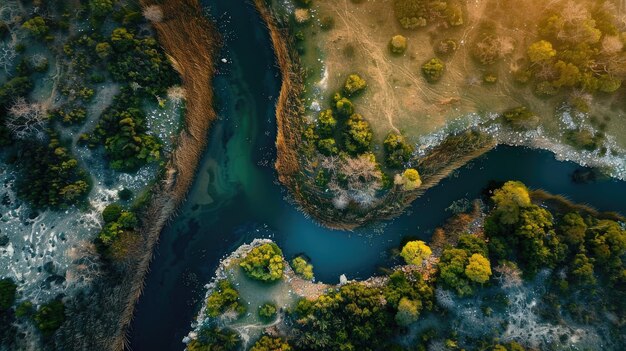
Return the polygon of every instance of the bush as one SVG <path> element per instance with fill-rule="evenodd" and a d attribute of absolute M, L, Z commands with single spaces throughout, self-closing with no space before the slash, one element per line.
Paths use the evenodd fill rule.
<path fill-rule="evenodd" d="M 452 39 L 446 39 L 439 41 L 435 47 L 434 48 L 435 52 L 438 56 L 445 57 L 451 56 L 458 48 L 458 44 L 456 40 Z"/>
<path fill-rule="evenodd" d="M 4 279 L 0 280 L 0 312 L 10 309 L 13 305 L 15 301 L 17 285 L 13 281 L 13 280 L 9 278 Z"/>
<path fill-rule="evenodd" d="M 59 140 L 53 135 L 48 145 L 41 145 L 36 142 L 20 144 L 22 162 L 18 166 L 20 173 L 17 183 L 17 193 L 19 197 L 26 200 L 36 208 L 65 208 L 84 200 L 90 189 L 90 179 L 86 171 L 80 168 L 77 160 L 70 154 L 70 150 L 60 144 Z"/>
<path fill-rule="evenodd" d="M 36 36 L 41 38 L 45 37 L 48 33 L 50 28 L 46 24 L 45 20 L 41 16 L 37 16 L 33 18 L 26 21 L 22 24 L 22 28 L 28 31 L 32 34 Z"/>
<path fill-rule="evenodd" d="M 121 210 L 117 213 L 118 205 L 110 205 L 106 208 L 113 206 L 106 215 L 105 224 L 98 236 L 98 238 L 104 245 L 110 245 L 121 236 L 126 233 L 133 232 L 138 224 L 138 220 L 134 213 Z M 102 216 L 105 217 L 104 211 Z M 116 218 L 115 220 L 111 220 L 112 218 Z"/>
<path fill-rule="evenodd" d="M 121 215 L 123 210 L 121 206 L 117 204 L 111 204 L 107 206 L 106 206 L 102 213 L 103 219 L 105 223 L 108 223 L 116 221 L 120 218 Z"/>
<path fill-rule="evenodd" d="M 354 112 L 354 107 L 352 103 L 349 99 L 342 97 L 336 102 L 335 106 L 338 112 L 341 116 L 346 117 L 350 116 L 355 113 Z"/>
<path fill-rule="evenodd" d="M 406 51 L 407 47 L 407 38 L 401 35 L 396 35 L 394 36 L 393 36 L 389 43 L 389 48 L 392 54 L 400 55 L 404 53 Z"/>
<path fill-rule="evenodd" d="M 530 62 L 535 63 L 542 61 L 548 60 L 556 56 L 557 52 L 553 48 L 552 43 L 545 40 L 541 40 L 530 45 L 527 51 L 529 56 Z"/>
<path fill-rule="evenodd" d="M 249 351 L 291 351 L 292 349 L 290 345 L 287 342 L 280 338 L 267 336 L 262 336 L 252 347 Z"/>
<path fill-rule="evenodd" d="M 425 242 L 421 241 L 410 241 L 402 248 L 401 255 L 407 264 L 415 265 L 420 266 L 423 260 L 429 257 L 432 253 L 431 249 L 427 246 Z"/>
<path fill-rule="evenodd" d="M 538 116 L 529 110 L 525 107 L 518 107 L 507 111 L 503 113 L 503 117 L 506 123 L 517 129 L 529 129 L 536 128 L 539 124 L 540 120 Z"/>
<path fill-rule="evenodd" d="M 303 257 L 299 256 L 295 258 L 294 258 L 291 263 L 292 267 L 296 273 L 305 279 L 310 280 L 314 278 L 313 270 L 313 266 L 309 263 L 303 258 Z"/>
<path fill-rule="evenodd" d="M 347 96 L 352 96 L 364 90 L 367 86 L 366 81 L 357 74 L 352 74 L 347 77 L 343 90 Z"/>
<path fill-rule="evenodd" d="M 65 307 L 62 301 L 58 300 L 54 300 L 41 306 L 34 316 L 34 320 L 38 329 L 39 329 L 44 336 L 50 336 L 65 322 Z"/>
<path fill-rule="evenodd" d="M 16 317 L 20 318 L 25 317 L 29 317 L 33 315 L 34 309 L 32 302 L 28 301 L 24 301 L 18 305 L 15 312 Z"/>
<path fill-rule="evenodd" d="M 325 138 L 327 139 L 322 139 L 318 141 L 317 146 L 319 152 L 324 155 L 328 156 L 338 154 L 339 150 L 336 145 L 336 142 L 334 138 Z"/>
<path fill-rule="evenodd" d="M 346 150 L 349 153 L 353 155 L 361 154 L 369 150 L 373 136 L 371 128 L 368 122 L 359 114 L 352 114 L 347 122 L 347 128 L 344 141 Z"/>
<path fill-rule="evenodd" d="M 422 308 L 420 300 L 414 301 L 409 299 L 404 296 L 400 301 L 398 305 L 398 311 L 395 317 L 396 322 L 401 326 L 407 326 L 419 319 L 420 312 Z"/>
<path fill-rule="evenodd" d="M 225 279 L 218 282 L 217 286 L 207 299 L 206 313 L 210 317 L 216 317 L 226 312 L 235 312 L 239 317 L 245 313 L 246 309 L 240 297 L 239 293 L 230 281 Z"/>
<path fill-rule="evenodd" d="M 469 258 L 469 262 L 465 269 L 465 275 L 472 281 L 482 284 L 488 281 L 492 273 L 490 264 L 489 260 L 480 254 L 474 254 Z"/>
<path fill-rule="evenodd" d="M 402 174 L 399 178 L 401 179 L 395 183 L 402 185 L 403 190 L 408 191 L 414 190 L 420 187 L 422 183 L 421 178 L 418 171 L 412 168 L 407 168 Z"/>
<path fill-rule="evenodd" d="M 241 261 L 240 265 L 248 276 L 254 279 L 269 282 L 281 279 L 283 275 L 284 266 L 282 252 L 278 246 L 274 243 L 268 243 L 252 248 Z"/>
<path fill-rule="evenodd" d="M 332 135 L 335 130 L 336 125 L 338 121 L 334 118 L 332 110 L 328 109 L 320 112 L 317 122 L 317 134 L 322 137 L 327 137 Z"/>
<path fill-rule="evenodd" d="M 425 77 L 429 83 L 434 83 L 439 81 L 443 75 L 445 67 L 445 63 L 437 58 L 433 58 L 422 65 L 422 72 Z"/>
<path fill-rule="evenodd" d="M 187 344 L 187 351 L 235 351 L 240 349 L 241 339 L 238 332 L 228 329 L 224 329 L 216 327 L 203 328 L 199 333 L 198 338 L 193 340 Z"/>
<path fill-rule="evenodd" d="M 258 313 L 259 317 L 263 320 L 267 322 L 269 322 L 275 319 L 277 314 L 277 309 L 275 305 L 271 303 L 266 303 L 260 306 L 259 305 Z"/>
<path fill-rule="evenodd" d="M 414 150 L 413 146 L 407 143 L 406 139 L 402 135 L 392 132 L 386 138 L 384 142 L 384 146 L 386 158 L 386 164 L 391 168 L 399 168 L 409 161 Z"/>

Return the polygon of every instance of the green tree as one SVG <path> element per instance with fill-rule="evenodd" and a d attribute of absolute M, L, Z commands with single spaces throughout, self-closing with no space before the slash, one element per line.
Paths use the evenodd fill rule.
<path fill-rule="evenodd" d="M 414 150 L 413 146 L 407 142 L 405 138 L 400 134 L 394 132 L 390 132 L 387 136 L 383 144 L 385 151 L 386 160 L 386 164 L 391 168 L 399 168 L 409 161 L 411 157 Z"/>
<path fill-rule="evenodd" d="M 354 106 L 350 100 L 344 97 L 342 97 L 337 101 L 335 105 L 338 112 L 340 116 L 346 117 L 350 116 L 354 114 Z"/>
<path fill-rule="evenodd" d="M 328 109 L 320 112 L 317 123 L 317 134 L 323 137 L 331 136 L 335 129 L 337 122 L 338 121 L 334 118 L 332 110 Z"/>
<path fill-rule="evenodd" d="M 454 290 L 461 296 L 471 295 L 474 292 L 464 272 L 468 262 L 468 252 L 461 249 L 449 248 L 444 250 L 438 264 L 439 272 L 439 277 L 442 283 L 443 287 Z"/>
<path fill-rule="evenodd" d="M 348 96 L 352 96 L 364 90 L 368 86 L 365 80 L 357 74 L 350 74 L 346 80 L 343 91 Z"/>
<path fill-rule="evenodd" d="M 414 301 L 407 298 L 403 297 L 400 301 L 398 305 L 398 311 L 395 317 L 396 322 L 401 326 L 407 326 L 419 319 L 420 312 L 422 308 L 421 301 Z"/>
<path fill-rule="evenodd" d="M 105 59 L 110 56 L 112 52 L 112 48 L 110 44 L 107 42 L 102 42 L 97 44 L 96 45 L 95 50 L 97 54 L 100 58 Z"/>
<path fill-rule="evenodd" d="M 428 247 L 424 241 L 418 241 L 410 241 L 402 248 L 401 255 L 404 259 L 407 264 L 411 264 L 419 266 L 421 265 L 423 260 L 428 258 L 432 253 L 430 247 Z"/>
<path fill-rule="evenodd" d="M 110 204 L 105 207 L 105 208 L 102 213 L 103 219 L 105 223 L 108 223 L 116 221 L 119 219 L 123 211 L 122 207 L 120 205 L 116 204 Z"/>
<path fill-rule="evenodd" d="M 267 336 L 264 335 L 253 345 L 250 351 L 291 351 L 292 349 L 290 345 L 285 341 L 280 338 Z"/>
<path fill-rule="evenodd" d="M 410 191 L 420 187 L 422 182 L 419 172 L 415 169 L 411 168 L 407 168 L 402 174 L 401 179 L 401 183 L 404 191 Z"/>
<path fill-rule="evenodd" d="M 334 138 L 326 138 L 318 141 L 317 146 L 318 151 L 324 155 L 333 155 L 338 154 L 339 150 L 336 145 L 336 142 Z"/>
<path fill-rule="evenodd" d="M 10 309 L 13 305 L 15 301 L 17 285 L 10 278 L 0 279 L 0 312 Z"/>
<path fill-rule="evenodd" d="M 442 78 L 445 68 L 445 63 L 437 58 L 432 58 L 432 59 L 423 64 L 421 69 L 423 74 L 429 83 L 433 83 L 437 82 Z"/>
<path fill-rule="evenodd" d="M 255 247 L 249 251 L 239 264 L 241 266 L 249 277 L 259 280 L 269 282 L 281 279 L 283 275 L 284 266 L 282 252 L 278 246 L 274 243 L 267 243 Z"/>
<path fill-rule="evenodd" d="M 556 56 L 557 54 L 556 50 L 555 50 L 550 42 L 545 40 L 541 40 L 530 45 L 527 51 L 529 58 L 532 63 L 536 63 L 542 61 L 548 60 Z"/>
<path fill-rule="evenodd" d="M 474 254 L 469 258 L 469 262 L 465 269 L 465 275 L 471 280 L 478 283 L 482 284 L 488 281 L 492 273 L 490 264 L 489 260 L 480 254 Z"/>
<path fill-rule="evenodd" d="M 57 299 L 42 305 L 35 314 L 33 318 L 37 327 L 44 336 L 50 336 L 65 322 L 65 307 L 62 301 Z"/>
<path fill-rule="evenodd" d="M 505 183 L 503 187 L 495 191 L 492 199 L 495 203 L 500 222 L 504 224 L 515 224 L 519 219 L 520 209 L 531 205 L 530 195 L 527 188 L 523 183 L 515 181 L 510 181 Z"/>
<path fill-rule="evenodd" d="M 570 246 L 575 247 L 583 243 L 585 236 L 587 226 L 583 219 L 577 212 L 572 212 L 565 215 L 562 219 L 558 227 L 563 238 L 565 242 Z"/>
<path fill-rule="evenodd" d="M 394 36 L 393 36 L 389 43 L 389 49 L 393 54 L 400 55 L 404 53 L 406 51 L 407 47 L 407 38 L 401 35 L 396 35 Z"/>
<path fill-rule="evenodd" d="M 295 258 L 291 261 L 291 263 L 292 267 L 296 273 L 305 279 L 310 280 L 314 278 L 313 270 L 313 266 L 309 263 L 303 258 L 303 257 L 299 256 Z"/>
<path fill-rule="evenodd" d="M 39 37 L 43 37 L 47 35 L 49 31 L 49 27 L 46 24 L 45 20 L 40 16 L 36 16 L 26 21 L 22 24 L 22 28 L 26 29 L 32 34 Z"/>
<path fill-rule="evenodd" d="M 89 3 L 89 7 L 94 17 L 104 17 L 111 12 L 113 8 L 113 4 L 112 0 L 90 0 Z"/>
<path fill-rule="evenodd" d="M 571 272 L 575 281 L 579 284 L 591 286 L 596 285 L 596 279 L 594 275 L 594 266 L 591 260 L 583 253 L 578 253 L 575 257 L 572 263 Z"/>
<path fill-rule="evenodd" d="M 210 317 L 216 317 L 226 312 L 231 311 L 235 312 L 240 316 L 247 310 L 240 297 L 239 293 L 231 282 L 227 279 L 223 279 L 217 283 L 216 287 L 206 300 L 206 314 Z"/>
<path fill-rule="evenodd" d="M 264 303 L 263 305 L 259 306 L 258 313 L 259 317 L 263 320 L 267 322 L 269 322 L 275 319 L 277 314 L 277 309 L 275 305 L 271 303 Z"/>
<path fill-rule="evenodd" d="M 347 129 L 345 133 L 345 147 L 348 152 L 353 155 L 357 155 L 365 152 L 369 150 L 373 136 L 373 134 L 369 123 L 359 114 L 352 114 L 347 121 Z"/>

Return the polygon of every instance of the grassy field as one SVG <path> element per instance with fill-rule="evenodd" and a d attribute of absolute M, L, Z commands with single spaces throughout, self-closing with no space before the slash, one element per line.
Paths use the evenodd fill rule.
<path fill-rule="evenodd" d="M 559 111 L 564 103 L 581 96 L 590 101 L 588 113 L 574 121 L 577 128 L 601 129 L 608 136 L 612 136 L 619 147 L 626 148 L 626 130 L 623 119 L 625 87 L 612 94 L 590 94 L 576 89 L 563 89 L 557 94 L 548 98 L 539 97 L 534 93 L 533 84 L 521 84 L 515 81 L 515 74 L 528 65 L 527 47 L 539 39 L 539 25 L 552 13 L 559 13 L 574 6 L 566 1 L 534 1 L 488 0 L 456 3 L 463 10 L 463 24 L 454 27 L 442 20 L 436 20 L 427 26 L 413 29 L 404 29 L 396 16 L 393 0 L 364 1 L 357 3 L 350 0 L 314 1 L 309 11 L 311 19 L 308 25 L 296 25 L 296 32 L 301 31 L 305 39 L 300 43 L 303 65 L 309 71 L 306 101 L 311 117 L 315 118 L 314 111 L 317 103 L 324 109 L 331 94 L 341 87 L 348 74 L 357 72 L 368 81 L 368 89 L 355 100 L 358 110 L 371 124 L 377 141 L 381 142 L 389 131 L 402 131 L 411 141 L 420 142 L 420 138 L 438 131 L 446 126 L 458 124 L 460 130 L 470 120 L 487 121 L 503 111 L 520 106 L 525 106 L 539 117 L 543 131 L 549 138 L 563 139 L 567 128 Z M 437 55 L 444 61 L 446 67 L 441 80 L 433 84 L 427 82 L 421 71 L 422 64 Z M 576 1 L 575 4 L 610 7 L 616 16 L 618 31 L 625 32 L 624 1 L 614 0 L 605 5 L 595 1 Z M 490 44 L 496 43 L 497 49 L 493 64 L 481 64 L 474 54 L 477 43 L 483 40 Z M 407 38 L 407 50 L 401 55 L 393 55 L 388 48 L 391 37 L 399 34 Z M 449 54 L 436 53 L 436 48 L 442 40 L 453 39 L 458 45 L 456 52 Z M 488 76 L 498 77 L 495 83 L 485 82 Z"/>

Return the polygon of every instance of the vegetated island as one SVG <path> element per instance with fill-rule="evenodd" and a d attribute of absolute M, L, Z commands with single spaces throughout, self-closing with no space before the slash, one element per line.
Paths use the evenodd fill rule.
<path fill-rule="evenodd" d="M 204 304 L 185 342 L 187 351 L 220 350 L 479 350 L 507 351 L 577 349 L 621 350 L 626 344 L 625 322 L 626 282 L 624 258 L 626 254 L 626 230 L 623 217 L 613 213 L 602 213 L 541 191 L 530 191 L 521 182 L 511 181 L 485 190 L 483 199 L 475 200 L 473 210 L 455 215 L 433 233 L 429 244 L 418 240 L 407 241 L 395 251 L 401 264 L 365 281 L 348 281 L 345 277 L 335 286 L 314 282 L 314 266 L 304 257 L 284 257 L 279 247 L 269 239 L 258 239 L 239 248 L 220 264 L 214 282 L 209 285 Z"/>
<path fill-rule="evenodd" d="M 160 230 L 186 194 L 205 146 L 210 123 L 214 120 L 212 82 L 214 71 L 214 55 L 219 44 L 218 34 L 205 16 L 198 0 L 132 1 L 91 0 L 87 1 L 28 1 L 10 0 L 0 4 L 0 136 L 3 188 L 3 217 L 0 243 L 0 348 L 50 350 L 123 350 L 127 331 Z"/>
<path fill-rule="evenodd" d="M 460 166 L 489 150 L 499 143 L 544 148 L 553 151 L 558 158 L 596 167 L 617 178 L 624 179 L 626 168 L 626 140 L 623 123 L 626 67 L 624 3 L 616 1 L 583 1 L 525 2 L 519 16 L 510 16 L 507 12 L 522 5 L 512 1 L 483 1 L 477 4 L 460 1 L 386 0 L 380 1 L 257 1 L 256 4 L 269 29 L 283 77 L 283 84 L 277 108 L 278 133 L 276 166 L 281 182 L 287 186 L 303 209 L 323 224 L 335 228 L 350 229 L 370 221 L 398 215 L 414 199 Z"/>

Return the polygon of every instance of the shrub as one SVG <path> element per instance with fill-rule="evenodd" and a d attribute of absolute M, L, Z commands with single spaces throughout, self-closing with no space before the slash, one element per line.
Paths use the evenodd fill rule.
<path fill-rule="evenodd" d="M 529 129 L 536 128 L 539 124 L 540 120 L 538 116 L 529 110 L 525 107 L 516 107 L 518 108 L 511 109 L 503 113 L 503 117 L 506 123 L 517 129 Z"/>
<path fill-rule="evenodd" d="M 293 268 L 296 273 L 305 279 L 310 280 L 314 278 L 313 270 L 313 266 L 309 263 L 303 258 L 303 257 L 299 256 L 295 258 L 294 258 L 291 263 Z"/>
<path fill-rule="evenodd" d="M 121 215 L 123 210 L 121 206 L 117 204 L 111 204 L 107 206 L 106 206 L 102 213 L 103 219 L 105 223 L 108 223 L 113 222 L 118 220 Z"/>
<path fill-rule="evenodd" d="M 346 117 L 350 116 L 355 113 L 354 112 L 354 107 L 352 103 L 349 99 L 342 97 L 336 103 L 336 108 L 338 112 L 341 116 Z"/>
<path fill-rule="evenodd" d="M 23 302 L 19 304 L 16 308 L 15 315 L 19 318 L 32 316 L 34 309 L 32 302 L 28 301 L 23 301 Z"/>
<path fill-rule="evenodd" d="M 410 241 L 402 248 L 401 255 L 407 264 L 410 264 L 420 266 L 423 260 L 429 257 L 432 253 L 431 249 L 427 246 L 425 242 L 421 241 Z"/>
<path fill-rule="evenodd" d="M 465 269 L 465 275 L 472 281 L 482 284 L 488 281 L 492 273 L 490 264 L 489 260 L 480 254 L 474 254 L 469 258 L 469 262 Z"/>
<path fill-rule="evenodd" d="M 398 311 L 395 317 L 396 322 L 401 326 L 407 326 L 419 319 L 420 312 L 422 307 L 421 305 L 421 301 L 418 300 L 416 301 L 411 300 L 403 296 L 398 305 Z"/>
<path fill-rule="evenodd" d="M 420 187 L 422 183 L 421 178 L 418 171 L 412 168 L 409 168 L 404 171 L 400 177 L 399 175 L 399 180 L 396 180 L 396 184 L 402 185 L 403 190 L 408 191 L 414 190 Z"/>
<path fill-rule="evenodd" d="M 113 8 L 113 4 L 112 0 L 90 0 L 89 3 L 89 7 L 94 17 L 104 17 L 109 13 L 111 12 Z"/>
<path fill-rule="evenodd" d="M 0 312 L 10 309 L 13 305 L 15 301 L 17 285 L 13 281 L 13 280 L 9 278 L 4 279 L 0 280 Z"/>
<path fill-rule="evenodd" d="M 347 128 L 344 141 L 346 149 L 350 154 L 354 155 L 363 153 L 369 150 L 373 136 L 371 128 L 368 122 L 359 114 L 352 114 L 347 122 Z"/>
<path fill-rule="evenodd" d="M 576 148 L 584 150 L 592 151 L 600 147 L 603 139 L 602 135 L 599 133 L 595 134 L 589 130 L 585 129 L 579 130 L 570 130 L 565 133 L 566 140 L 568 143 Z"/>
<path fill-rule="evenodd" d="M 338 154 L 339 151 L 336 145 L 336 142 L 334 138 L 325 138 L 327 139 L 322 139 L 318 141 L 317 145 L 318 151 L 322 154 L 327 156 L 332 155 Z"/>
<path fill-rule="evenodd" d="M 439 41 L 435 47 L 434 48 L 435 52 L 438 56 L 445 57 L 451 56 L 458 48 L 458 44 L 456 40 L 452 39 L 446 39 Z"/>
<path fill-rule="evenodd" d="M 240 350 L 241 339 L 239 333 L 234 330 L 216 327 L 203 328 L 199 333 L 198 338 L 193 340 L 187 344 L 187 351 L 233 351 Z"/>
<path fill-rule="evenodd" d="M 391 52 L 391 53 L 399 55 L 404 53 L 406 51 L 407 47 L 407 38 L 401 35 L 397 35 L 393 36 L 389 43 L 389 48 Z"/>
<path fill-rule="evenodd" d="M 545 40 L 541 40 L 530 45 L 527 51 L 529 58 L 532 63 L 536 63 L 542 61 L 548 60 L 556 56 L 557 52 L 554 49 L 551 43 Z"/>
<path fill-rule="evenodd" d="M 27 30 L 34 35 L 42 38 L 46 36 L 49 32 L 49 28 L 46 24 L 45 20 L 41 16 L 37 16 L 26 21 L 22 24 L 22 28 Z"/>
<path fill-rule="evenodd" d="M 34 320 L 38 329 L 39 329 L 44 336 L 50 336 L 65 322 L 65 307 L 62 301 L 58 300 L 54 300 L 41 306 L 34 316 Z"/>
<path fill-rule="evenodd" d="M 254 279 L 268 282 L 275 281 L 282 278 L 284 267 L 282 252 L 278 246 L 274 243 L 268 243 L 252 248 L 243 259 L 240 264 L 248 276 Z"/>
<path fill-rule="evenodd" d="M 331 109 L 327 109 L 320 112 L 317 122 L 317 134 L 323 137 L 332 135 L 336 127 L 337 121 L 334 117 Z"/>
<path fill-rule="evenodd" d="M 367 86 L 366 81 L 357 74 L 352 74 L 347 77 L 343 90 L 347 96 L 352 96 L 364 90 Z"/>
<path fill-rule="evenodd" d="M 275 319 L 277 314 L 277 309 L 275 305 L 271 303 L 264 303 L 263 305 L 259 306 L 258 313 L 259 317 L 263 320 L 267 322 L 269 322 Z"/>
<path fill-rule="evenodd" d="M 384 146 L 386 158 L 386 163 L 389 167 L 394 168 L 399 168 L 403 166 L 403 164 L 409 161 L 414 150 L 413 146 L 409 144 L 403 136 L 394 132 L 389 133 L 384 142 Z"/>
<path fill-rule="evenodd" d="M 126 233 L 133 232 L 138 224 L 138 220 L 134 213 L 126 211 L 114 212 L 118 209 L 114 207 L 107 215 L 107 219 L 118 217 L 114 220 L 107 223 L 105 218 L 105 224 L 98 236 L 98 238 L 104 245 L 110 245 L 121 236 Z"/>
<path fill-rule="evenodd" d="M 288 343 L 282 339 L 277 337 L 263 336 L 251 347 L 250 351 L 291 351 L 292 349 Z"/>
<path fill-rule="evenodd" d="M 246 309 L 240 297 L 239 293 L 230 281 L 225 279 L 218 282 L 216 287 L 207 300 L 206 312 L 209 317 L 216 317 L 226 312 L 232 311 L 237 313 L 238 317 L 245 313 Z"/>
<path fill-rule="evenodd" d="M 445 63 L 437 58 L 433 58 L 422 65 L 422 72 L 425 77 L 429 83 L 434 83 L 439 81 L 443 75 L 445 67 Z"/>

